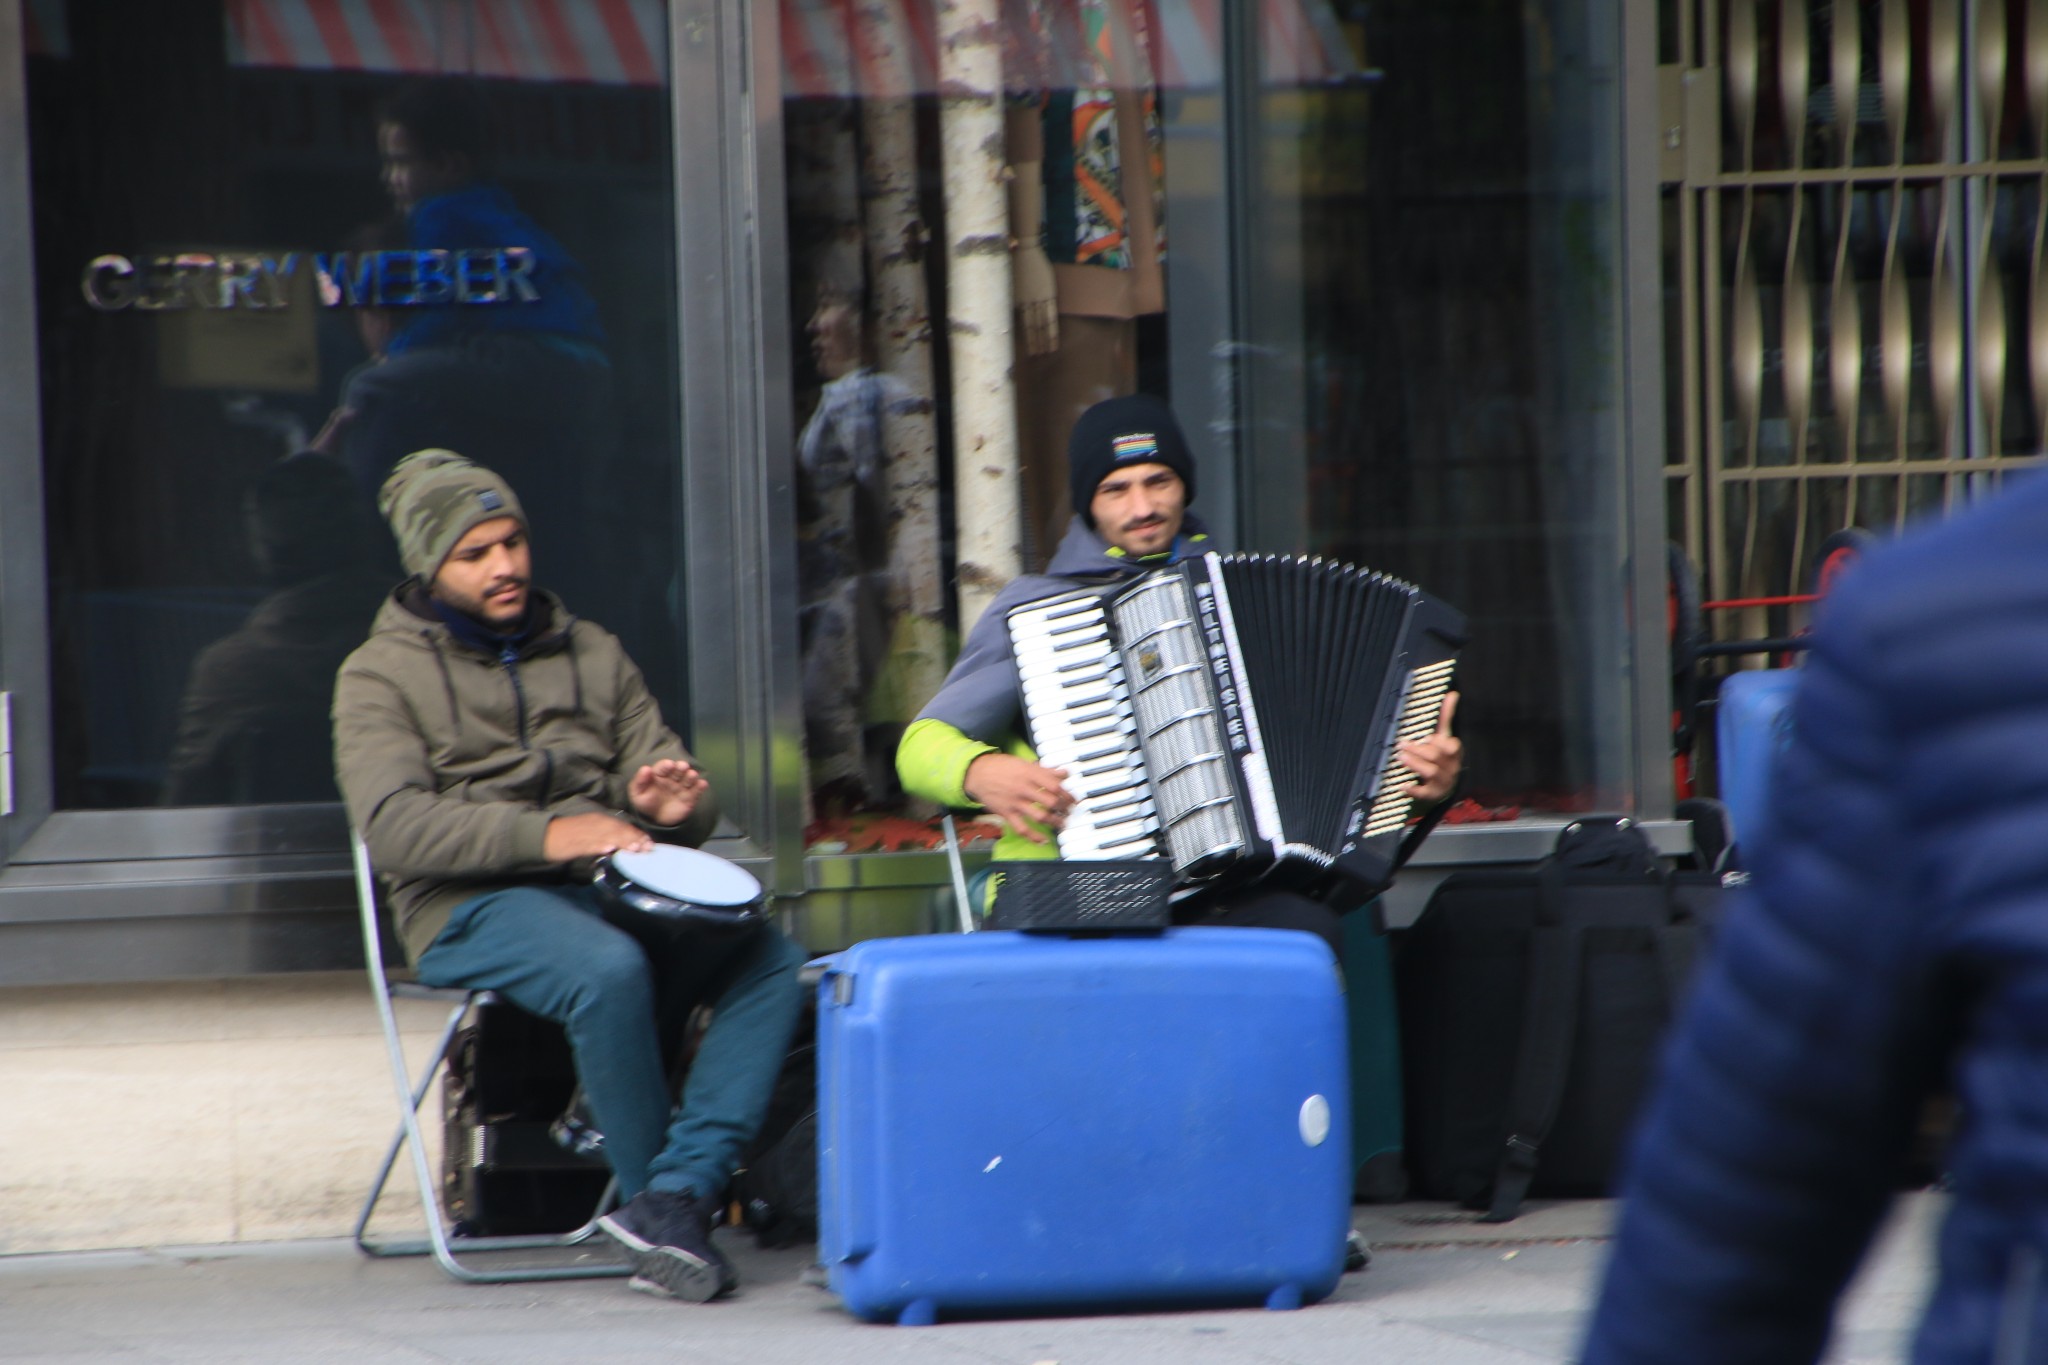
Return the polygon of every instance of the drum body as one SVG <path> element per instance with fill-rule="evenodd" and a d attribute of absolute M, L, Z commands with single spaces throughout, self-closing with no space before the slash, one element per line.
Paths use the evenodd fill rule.
<path fill-rule="evenodd" d="M 764 920 L 765 892 L 753 875 L 727 859 L 700 850 L 660 844 L 645 853 L 622 852 L 599 859 L 593 880 L 605 896 L 615 920 L 635 932 L 673 932 L 689 929 L 735 932 Z"/>

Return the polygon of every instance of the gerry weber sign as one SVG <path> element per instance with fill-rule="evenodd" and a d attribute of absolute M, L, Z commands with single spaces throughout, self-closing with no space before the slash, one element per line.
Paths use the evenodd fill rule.
<path fill-rule="evenodd" d="M 258 254 L 190 252 L 137 257 L 108 254 L 96 257 L 86 266 L 80 283 L 87 303 L 99 311 L 173 311 L 190 309 L 275 311 L 289 307 L 292 281 L 303 271 L 311 272 L 324 307 L 410 307 L 447 304 L 490 305 L 536 301 L 540 296 L 532 278 L 538 260 L 528 247 L 319 253 Z"/>

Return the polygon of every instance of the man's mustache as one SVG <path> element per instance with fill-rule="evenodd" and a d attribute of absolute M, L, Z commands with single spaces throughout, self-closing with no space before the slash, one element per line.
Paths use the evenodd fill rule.
<path fill-rule="evenodd" d="M 1127 522 L 1122 529 L 1126 532 L 1131 532 L 1146 528 L 1166 524 L 1163 515 L 1154 514 Z"/>

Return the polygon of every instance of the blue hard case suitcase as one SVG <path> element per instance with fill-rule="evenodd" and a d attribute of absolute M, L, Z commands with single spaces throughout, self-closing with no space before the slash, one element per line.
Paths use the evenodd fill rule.
<path fill-rule="evenodd" d="M 1096 1306 L 1250 1303 L 1289 1308 L 1327 1296 L 1341 1277 L 1351 1184 L 1344 996 L 1329 949 L 1312 935 L 1263 929 L 1185 928 L 1143 937 L 1069 938 L 998 932 L 868 941 L 830 959 L 819 989 L 820 1251 L 834 1291 L 861 1317 L 918 1324 L 946 1315 Z"/>
<path fill-rule="evenodd" d="M 1721 680 L 1716 713 L 1716 754 L 1719 788 L 1737 843 L 1753 838 L 1766 814 L 1769 775 L 1776 755 L 1786 746 L 1789 736 L 1789 705 L 1799 678 L 1798 669 L 1738 671 Z"/>

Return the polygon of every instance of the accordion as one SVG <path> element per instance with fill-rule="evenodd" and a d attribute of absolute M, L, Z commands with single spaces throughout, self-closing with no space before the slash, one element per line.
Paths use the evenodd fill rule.
<path fill-rule="evenodd" d="M 1310 894 L 1375 893 L 1389 881 L 1407 821 L 1411 776 L 1397 759 L 1397 744 L 1433 733 L 1465 633 L 1463 616 L 1407 583 L 1379 573 L 1316 558 L 1211 554 L 1154 572 L 1115 592 L 1083 591 L 1021 605 L 1007 614 L 1030 734 L 1042 764 L 1064 770 L 1075 802 L 1057 842 L 1064 860 L 1165 858 L 1182 886 L 1218 885 L 1264 877 Z"/>

